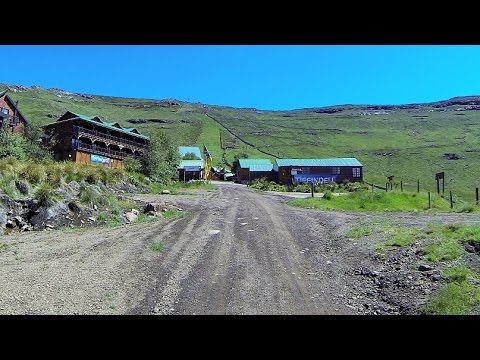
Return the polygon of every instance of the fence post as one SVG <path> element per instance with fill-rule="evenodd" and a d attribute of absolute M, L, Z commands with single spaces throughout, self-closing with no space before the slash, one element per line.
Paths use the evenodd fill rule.
<path fill-rule="evenodd" d="M 418 179 L 417 181 L 417 193 L 419 193 L 420 188 L 420 184 Z"/>
<path fill-rule="evenodd" d="M 431 209 L 431 194 L 432 193 L 428 192 L 428 208 Z"/>
<path fill-rule="evenodd" d="M 314 184 L 312 181 L 311 186 L 311 196 L 313 199 L 314 195 Z"/>
<path fill-rule="evenodd" d="M 452 192 L 450 189 L 450 207 L 453 208 L 453 201 Z"/>
<path fill-rule="evenodd" d="M 403 192 L 403 183 L 401 180 L 400 184 L 401 192 Z"/>
<path fill-rule="evenodd" d="M 386 187 L 385 188 L 386 192 L 388 192 L 388 183 L 386 183 Z"/>
<path fill-rule="evenodd" d="M 440 194 L 440 192 L 439 179 L 438 178 L 436 179 L 437 185 L 437 194 Z"/>
<path fill-rule="evenodd" d="M 374 192 L 374 184 L 372 182 L 372 192 Z"/>
<path fill-rule="evenodd" d="M 477 186 L 476 191 L 476 205 L 480 204 L 479 203 L 479 189 Z"/>

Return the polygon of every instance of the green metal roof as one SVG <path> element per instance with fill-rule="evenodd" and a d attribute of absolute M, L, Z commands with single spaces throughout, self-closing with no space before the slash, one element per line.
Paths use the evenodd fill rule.
<path fill-rule="evenodd" d="M 250 164 L 249 171 L 252 172 L 268 172 L 272 170 L 273 168 L 273 164 L 252 164 L 251 166 Z"/>
<path fill-rule="evenodd" d="M 177 169 L 183 169 L 186 167 L 197 167 L 204 168 L 204 161 L 202 160 L 181 160 L 179 166 L 178 165 Z"/>
<path fill-rule="evenodd" d="M 240 168 L 247 168 L 251 169 L 251 166 L 254 165 L 272 165 L 272 163 L 270 159 L 251 159 L 245 158 L 247 159 L 239 159 L 239 162 Z M 256 170 L 259 171 L 264 171 L 262 170 Z"/>
<path fill-rule="evenodd" d="M 137 129 L 133 128 L 123 128 L 119 123 L 115 122 L 110 123 L 102 121 L 98 116 L 88 116 L 71 112 L 66 112 L 72 114 L 76 116 L 80 119 L 89 122 L 108 128 L 113 129 L 117 131 L 123 132 L 134 136 L 149 140 L 149 137 L 139 133 Z M 63 120 L 62 121 L 74 120 L 75 118 Z M 56 123 L 46 124 L 45 126 L 51 125 Z"/>
<path fill-rule="evenodd" d="M 192 153 L 194 154 L 199 158 L 201 159 L 202 157 L 201 152 L 199 147 L 195 147 L 179 146 L 178 149 L 179 153 L 181 157 L 186 156 L 184 155 L 188 153 Z"/>
<path fill-rule="evenodd" d="M 336 166 L 340 167 L 345 166 L 364 166 L 355 158 L 336 158 L 334 159 L 276 159 L 276 164 L 278 167 L 287 166 L 324 167 Z"/>

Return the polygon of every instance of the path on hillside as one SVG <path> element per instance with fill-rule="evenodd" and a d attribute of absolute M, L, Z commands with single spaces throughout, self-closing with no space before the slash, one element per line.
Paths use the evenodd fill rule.
<path fill-rule="evenodd" d="M 363 289 L 362 278 L 352 276 L 352 270 L 374 264 L 370 260 L 374 243 L 369 247 L 358 241 L 351 241 L 344 237 L 345 230 L 362 222 L 385 214 L 357 214 L 337 212 L 325 212 L 287 206 L 287 196 L 258 192 L 239 184 L 219 183 L 217 191 L 194 191 L 181 195 L 139 195 L 143 200 L 168 201 L 186 210 L 186 216 L 170 222 L 163 220 L 114 228 L 109 227 L 33 232 L 0 237 L 0 314 L 338 314 L 363 313 L 362 303 L 351 303 Z M 478 216 L 467 214 L 440 214 L 436 215 L 398 214 L 394 218 L 405 223 L 425 224 L 431 222 L 478 222 Z M 165 248 L 163 252 L 152 251 L 151 242 L 162 242 Z"/>

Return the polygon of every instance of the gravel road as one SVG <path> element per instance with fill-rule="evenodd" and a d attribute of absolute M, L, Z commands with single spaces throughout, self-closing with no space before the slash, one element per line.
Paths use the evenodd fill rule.
<path fill-rule="evenodd" d="M 194 191 L 179 195 L 137 195 L 138 199 L 157 202 L 169 201 L 186 210 L 185 217 L 172 221 L 160 220 L 149 223 L 127 225 L 115 228 L 109 227 L 24 233 L 0 237 L 0 314 L 358 314 L 362 311 L 350 305 L 346 299 L 354 296 L 361 285 L 360 279 L 351 275 L 352 270 L 365 264 L 373 246 L 363 246 L 344 237 L 345 229 L 362 221 L 366 217 L 376 217 L 382 214 L 353 214 L 338 212 L 325 212 L 291 207 L 285 204 L 288 198 L 280 195 L 257 192 L 239 184 L 219 183 L 216 191 Z M 405 222 L 431 222 L 432 218 L 423 218 L 417 214 L 402 214 L 398 219 Z M 458 216 L 442 215 L 439 221 L 478 220 L 477 217 Z M 152 242 L 164 244 L 164 252 L 156 252 L 151 249 Z"/>

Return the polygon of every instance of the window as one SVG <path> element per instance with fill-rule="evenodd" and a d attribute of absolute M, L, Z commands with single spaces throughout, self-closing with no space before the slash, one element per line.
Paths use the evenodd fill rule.
<path fill-rule="evenodd" d="M 340 167 L 333 167 L 332 170 L 332 174 L 335 175 L 339 175 L 340 173 Z"/>
<path fill-rule="evenodd" d="M 354 178 L 360 178 L 360 168 L 352 168 L 353 179 Z"/>
<path fill-rule="evenodd" d="M 9 113 L 9 109 L 3 108 L 1 108 L 1 112 L 4 114 L 8 115 Z"/>

